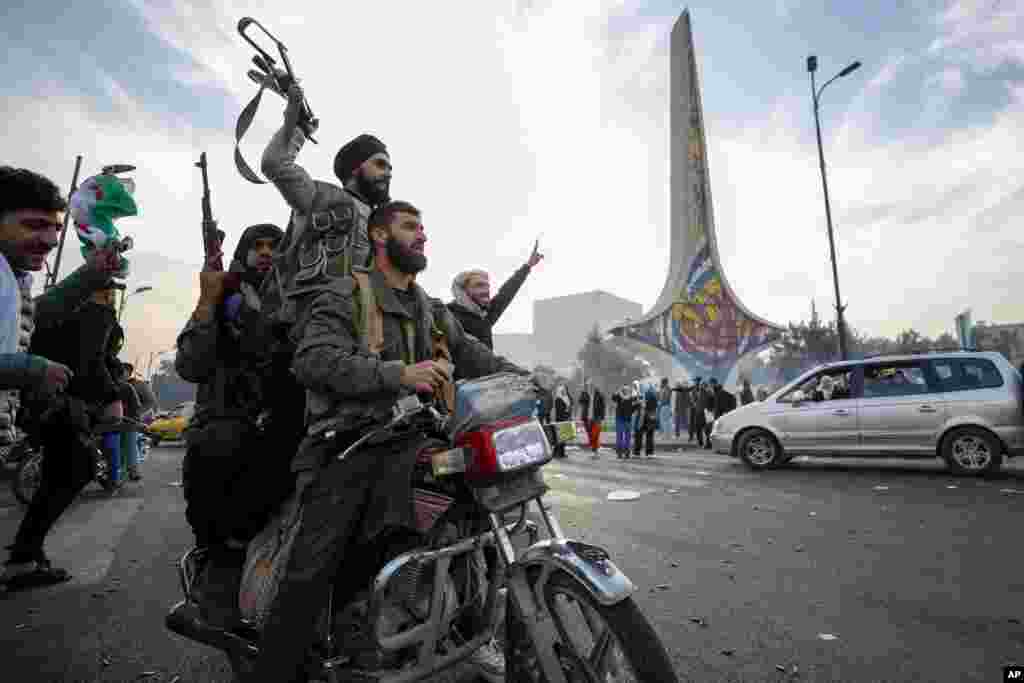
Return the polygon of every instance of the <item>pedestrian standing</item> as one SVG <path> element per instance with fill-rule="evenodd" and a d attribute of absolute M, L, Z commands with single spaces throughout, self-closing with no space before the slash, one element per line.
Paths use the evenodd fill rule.
<path fill-rule="evenodd" d="M 589 389 L 589 382 L 584 384 L 584 386 L 578 398 L 578 403 L 580 407 L 580 419 L 583 423 L 585 432 L 589 439 L 590 427 L 591 397 Z"/>
<path fill-rule="evenodd" d="M 704 410 L 704 386 L 702 383 L 702 377 L 698 376 L 689 395 L 690 420 L 689 421 L 689 442 L 693 442 L 696 437 L 698 447 L 703 447 L 704 441 L 704 428 L 706 420 Z"/>
<path fill-rule="evenodd" d="M 755 401 L 749 378 L 744 378 L 742 388 L 740 395 L 740 400 L 742 405 L 746 405 Z"/>
<path fill-rule="evenodd" d="M 571 419 L 571 411 L 572 405 L 567 388 L 564 384 L 560 384 L 555 391 L 554 410 L 556 422 L 564 422 Z M 566 458 L 566 444 L 559 440 L 554 449 L 554 456 L 560 458 Z"/>
<path fill-rule="evenodd" d="M 664 435 L 668 435 L 671 431 L 671 414 L 672 392 L 670 387 L 668 378 L 662 378 L 658 392 L 658 431 Z"/>
<path fill-rule="evenodd" d="M 616 452 L 619 459 L 629 458 L 632 429 L 632 419 L 635 403 L 632 391 L 629 385 L 625 384 L 612 396 L 612 400 L 616 405 Z"/>
<path fill-rule="evenodd" d="M 690 388 L 681 382 L 677 382 L 676 386 L 671 390 L 674 397 L 674 417 L 675 435 L 676 439 L 680 439 L 683 430 L 689 431 L 689 425 L 690 409 L 689 400 Z M 690 433 L 690 438 L 692 441 L 692 433 Z"/>
<path fill-rule="evenodd" d="M 591 410 L 589 426 L 589 439 L 593 457 L 597 458 L 600 446 L 600 437 L 606 413 L 605 399 L 603 394 L 595 385 L 591 393 Z"/>
<path fill-rule="evenodd" d="M 633 449 L 634 456 L 639 457 L 642 449 L 647 457 L 654 457 L 654 436 L 657 424 L 659 404 L 658 394 L 653 385 L 649 384 L 643 387 L 641 391 L 640 405 L 637 411 L 635 438 Z"/>

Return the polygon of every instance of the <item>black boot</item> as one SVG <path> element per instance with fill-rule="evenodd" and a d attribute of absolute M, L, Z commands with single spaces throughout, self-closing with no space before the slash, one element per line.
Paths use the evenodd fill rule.
<path fill-rule="evenodd" d="M 221 544 L 210 547 L 206 561 L 199 573 L 193 593 L 203 619 L 211 626 L 217 628 L 228 629 L 238 624 L 241 618 L 239 607 L 239 592 L 246 553 L 245 549 L 229 548 Z"/>

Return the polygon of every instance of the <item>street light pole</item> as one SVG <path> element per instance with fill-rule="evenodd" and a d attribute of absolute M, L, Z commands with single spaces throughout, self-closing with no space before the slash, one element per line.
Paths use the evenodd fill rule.
<path fill-rule="evenodd" d="M 817 68 L 817 57 L 812 55 L 807 58 L 807 67 L 811 79 L 813 107 L 815 120 L 820 169 L 822 178 L 827 222 L 827 231 L 829 242 L 836 303 L 837 319 L 837 330 L 841 360 L 848 360 L 846 330 L 844 313 L 846 308 L 841 302 L 835 250 L 833 228 L 828 190 L 826 168 L 823 151 L 819 112 L 819 100 L 821 92 L 832 82 L 851 73 L 862 65 L 858 60 L 849 65 L 828 81 L 818 90 L 815 83 L 815 72 Z"/>

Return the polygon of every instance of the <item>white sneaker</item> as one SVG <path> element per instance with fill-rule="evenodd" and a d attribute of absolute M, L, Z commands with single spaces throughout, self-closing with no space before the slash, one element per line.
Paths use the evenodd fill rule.
<path fill-rule="evenodd" d="M 468 661 L 476 667 L 480 675 L 490 683 L 504 683 L 506 667 L 504 654 L 500 645 L 493 638 L 471 655 Z"/>

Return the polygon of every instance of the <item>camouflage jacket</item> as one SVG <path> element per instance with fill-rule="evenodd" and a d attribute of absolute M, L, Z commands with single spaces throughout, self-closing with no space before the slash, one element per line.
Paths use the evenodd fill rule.
<path fill-rule="evenodd" d="M 296 320 L 295 298 L 316 290 L 328 282 L 349 275 L 352 266 L 365 266 L 371 253 L 366 225 L 372 208 L 357 195 L 331 183 L 314 180 L 304 168 L 296 163 L 296 159 L 307 138 L 298 127 L 285 125 L 274 135 L 263 154 L 261 168 L 265 176 L 273 182 L 292 210 L 288 228 L 275 258 L 274 276 L 264 285 L 265 312 L 276 322 L 291 326 Z"/>
<path fill-rule="evenodd" d="M 417 284 L 411 287 L 417 315 L 413 316 L 378 271 L 374 270 L 368 275 L 383 315 L 384 345 L 380 354 L 371 353 L 359 324 L 357 283 L 351 276 L 337 280 L 310 298 L 304 305 L 294 332 L 297 348 L 292 368 L 299 381 L 307 389 L 307 422 L 309 435 L 315 436 L 330 430 L 353 432 L 390 417 L 393 404 L 413 392 L 401 384 L 401 374 L 407 360 L 414 363 L 432 359 L 432 330 L 436 328 L 446 335 L 457 377 L 470 378 L 501 372 L 530 373 L 494 353 L 464 330 L 461 325 L 440 300 L 430 298 Z M 294 469 L 304 469 L 313 463 L 295 462 Z M 409 335 L 403 332 L 403 320 L 413 333 Z"/>

